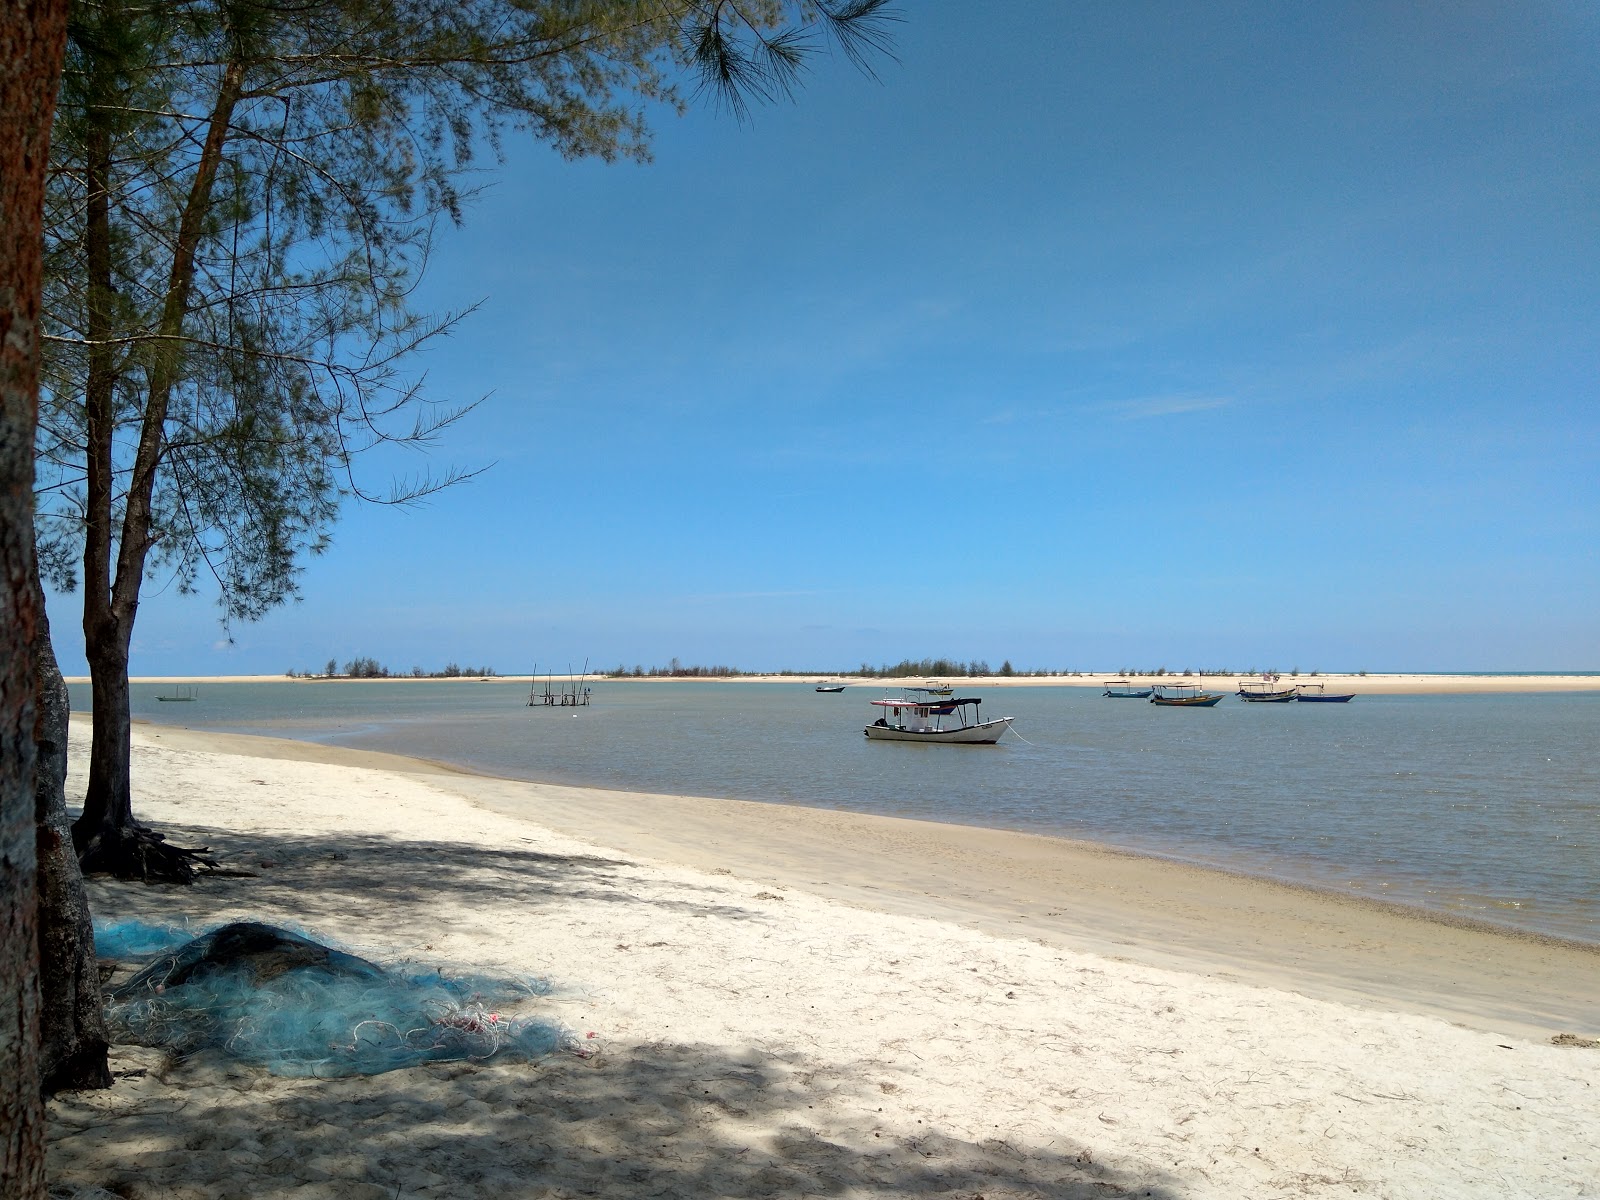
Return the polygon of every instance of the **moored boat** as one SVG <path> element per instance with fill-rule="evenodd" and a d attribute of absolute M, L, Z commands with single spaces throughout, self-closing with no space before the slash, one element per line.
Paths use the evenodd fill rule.
<path fill-rule="evenodd" d="M 1324 684 L 1318 683 L 1300 684 L 1296 700 L 1302 702 L 1329 703 L 1346 703 L 1354 698 L 1354 693 L 1327 693 Z"/>
<path fill-rule="evenodd" d="M 1254 703 L 1281 703 L 1293 701 L 1297 694 L 1297 688 L 1294 684 L 1287 687 L 1279 687 L 1279 675 L 1265 675 L 1258 681 L 1241 682 L 1236 693 L 1242 701 Z"/>
<path fill-rule="evenodd" d="M 1224 693 L 1209 693 L 1192 684 L 1159 684 L 1154 686 L 1149 702 L 1158 705 L 1166 706 L 1205 707 L 1213 706 L 1224 698 Z"/>
<path fill-rule="evenodd" d="M 947 698 L 906 695 L 873 701 L 873 706 L 883 710 L 883 715 L 864 729 L 865 736 L 872 740 L 924 742 L 955 744 L 995 744 L 1014 719 L 1005 717 L 984 721 L 977 721 L 979 698 Z"/>
<path fill-rule="evenodd" d="M 1103 697 L 1114 698 L 1134 698 L 1147 699 L 1152 695 L 1153 687 L 1136 685 L 1125 679 L 1102 681 Z"/>
<path fill-rule="evenodd" d="M 819 693 L 842 693 L 847 685 L 841 684 L 834 685 L 830 684 L 819 684 L 815 687 L 815 691 Z"/>

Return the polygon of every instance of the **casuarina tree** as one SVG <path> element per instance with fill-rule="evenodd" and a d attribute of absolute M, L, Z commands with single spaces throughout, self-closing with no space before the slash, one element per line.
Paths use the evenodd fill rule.
<path fill-rule="evenodd" d="M 225 621 L 251 620 L 293 595 L 305 554 L 322 551 L 342 499 L 410 502 L 464 477 L 457 471 L 369 490 L 354 469 L 362 453 L 384 445 L 429 443 L 464 410 L 435 404 L 406 373 L 406 356 L 464 315 L 416 313 L 409 304 L 437 222 L 461 219 L 468 171 L 514 136 L 533 136 L 569 157 L 648 158 L 647 105 L 681 106 L 699 88 L 741 113 L 750 99 L 778 96 L 794 86 L 819 29 L 859 63 L 884 46 L 885 0 L 79 0 L 74 9 L 49 192 L 46 302 L 50 333 L 39 441 L 41 561 L 54 585 L 79 586 L 95 716 L 87 796 L 72 835 L 85 870 L 187 881 L 203 851 L 174 846 L 136 821 L 131 810 L 128 664 L 141 587 L 150 572 L 170 571 L 184 590 L 215 585 Z"/>
<path fill-rule="evenodd" d="M 54 106 L 65 38 L 67 0 L 10 0 L 0 8 L 0 213 L 0 1196 L 36 1200 L 44 1195 L 43 1113 L 40 1088 L 34 719 L 32 653 L 39 615 L 34 584 L 33 493 L 33 443 L 39 391 L 42 202 Z"/>

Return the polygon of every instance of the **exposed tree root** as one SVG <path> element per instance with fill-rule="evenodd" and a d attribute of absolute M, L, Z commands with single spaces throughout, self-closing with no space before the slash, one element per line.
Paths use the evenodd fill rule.
<path fill-rule="evenodd" d="M 209 847 L 188 848 L 168 843 L 164 834 L 140 825 L 99 831 L 82 848 L 78 857 L 83 874 L 108 873 L 121 879 L 157 883 L 191 884 L 202 870 L 215 870 L 218 865 L 210 856 Z"/>

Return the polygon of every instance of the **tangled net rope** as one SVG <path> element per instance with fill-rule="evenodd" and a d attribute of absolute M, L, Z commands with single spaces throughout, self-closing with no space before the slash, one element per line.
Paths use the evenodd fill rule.
<path fill-rule="evenodd" d="M 282 928 L 251 922 L 229 924 L 191 939 L 188 933 L 137 921 L 96 928 L 96 951 L 101 958 L 147 960 L 141 971 L 109 993 L 107 1017 L 114 1041 L 163 1048 L 184 1056 L 211 1047 L 277 1075 L 327 1077 L 377 1074 L 422 1063 L 507 1056 L 530 1061 L 576 1043 L 560 1029 L 542 1021 L 505 1015 L 498 1008 L 548 994 L 546 984 L 387 969 Z"/>

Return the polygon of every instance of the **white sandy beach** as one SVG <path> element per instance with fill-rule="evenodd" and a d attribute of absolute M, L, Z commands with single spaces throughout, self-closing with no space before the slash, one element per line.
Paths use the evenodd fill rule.
<path fill-rule="evenodd" d="M 728 801 L 633 796 L 479 778 L 405 759 L 144 725 L 135 730 L 136 813 L 180 842 L 210 845 L 234 875 L 178 890 L 92 880 L 98 916 L 189 922 L 197 931 L 234 918 L 288 923 L 372 958 L 546 977 L 555 991 L 527 1010 L 559 1022 L 590 1055 L 562 1052 L 539 1063 L 440 1064 L 356 1080 L 282 1079 L 206 1057 L 172 1065 L 149 1049 L 114 1050 L 115 1089 L 52 1101 L 51 1182 L 62 1194 L 213 1198 L 940 1196 L 958 1197 L 1571 1197 L 1600 1195 L 1600 1049 L 1579 1043 L 1600 1037 L 1600 952 L 1424 920 L 1389 909 L 1039 838 Z M 74 767 L 81 772 L 87 727 L 74 722 Z"/>
<path fill-rule="evenodd" d="M 1511 675 L 1399 673 L 1333 674 L 1282 676 L 1285 683 L 1323 684 L 1328 692 L 1363 694 L 1475 694 L 1600 691 L 1600 676 L 1576 674 L 1533 674 Z M 925 678 L 865 679 L 850 676 L 752 674 L 733 677 L 618 677 L 616 682 L 684 682 L 705 684 L 786 683 L 798 686 L 827 680 L 846 683 L 852 687 L 877 688 L 924 684 Z M 146 684 L 176 684 L 294 682 L 312 685 L 331 683 L 480 683 L 480 676 L 467 676 L 444 679 L 416 679 L 398 676 L 379 680 L 324 679 L 319 677 L 276 675 L 233 675 L 225 676 L 137 676 L 131 682 Z M 1087 672 L 1075 675 L 959 677 L 944 681 L 965 688 L 1070 686 L 1100 689 L 1104 681 L 1119 678 L 1118 672 Z M 1139 675 L 1132 677 L 1143 683 L 1195 683 L 1209 690 L 1234 692 L 1241 682 L 1259 681 L 1256 675 L 1169 676 Z M 583 679 L 594 685 L 614 678 L 604 675 L 576 676 L 558 674 L 537 676 L 537 681 Z M 530 684 L 536 678 L 527 675 L 493 676 L 494 682 Z M 89 683 L 88 677 L 70 677 L 69 683 Z"/>

